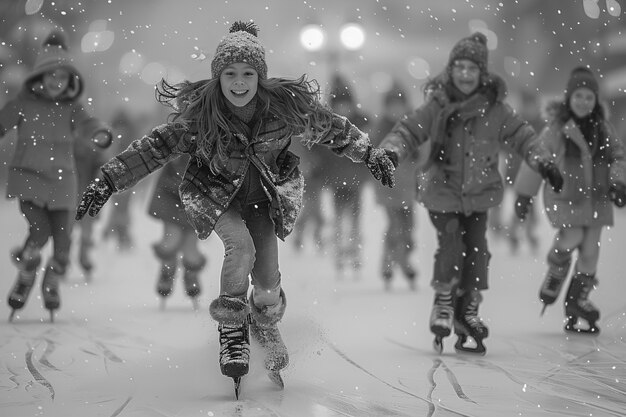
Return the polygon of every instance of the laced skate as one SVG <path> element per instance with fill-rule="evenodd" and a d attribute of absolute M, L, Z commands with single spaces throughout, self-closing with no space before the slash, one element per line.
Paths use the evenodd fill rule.
<path fill-rule="evenodd" d="M 458 299 L 454 322 L 455 332 L 458 338 L 454 348 L 459 352 L 475 353 L 483 355 L 486 353 L 486 349 L 482 342 L 482 340 L 488 337 L 488 329 L 484 324 L 478 314 L 478 308 L 482 298 L 479 292 L 475 291 L 471 291 L 461 295 Z M 475 342 L 475 347 L 465 346 L 470 336 Z"/>
<path fill-rule="evenodd" d="M 60 308 L 60 302 L 61 304 L 59 289 L 59 281 L 63 274 L 60 271 L 62 268 L 54 263 L 47 267 L 43 279 L 41 288 L 44 306 L 50 312 L 50 321 L 54 322 L 54 312 Z"/>
<path fill-rule="evenodd" d="M 558 265 L 549 260 L 549 267 L 539 292 L 539 296 L 540 300 L 544 305 L 540 314 L 543 315 L 548 305 L 553 304 L 558 297 L 560 293 L 569 271 L 570 264 L 569 260 L 565 261 L 562 265 Z"/>
<path fill-rule="evenodd" d="M 444 292 L 436 292 L 430 319 L 430 329 L 433 334 L 435 334 L 435 338 L 433 342 L 433 347 L 440 355 L 443 350 L 443 338 L 449 336 L 451 333 L 454 313 L 453 302 L 453 296 L 451 291 Z"/>
<path fill-rule="evenodd" d="M 590 291 L 593 289 L 597 282 L 592 275 L 580 274 L 576 274 L 572 279 L 566 298 L 565 305 L 565 313 L 567 317 L 567 321 L 564 329 L 568 332 L 592 334 L 598 334 L 601 330 L 595 325 L 600 316 L 599 310 L 588 299 Z M 587 322 L 587 326 L 582 328 L 579 324 L 579 319 Z"/>
<path fill-rule="evenodd" d="M 36 275 L 36 271 L 20 271 L 16 281 L 8 297 L 8 303 L 12 310 L 9 317 L 9 321 L 11 322 L 17 310 L 19 310 L 23 308 L 35 283 Z"/>
<path fill-rule="evenodd" d="M 250 352 L 249 343 L 249 333 L 248 322 L 241 325 L 220 324 L 218 328 L 220 335 L 220 369 L 222 374 L 233 379 L 235 387 L 235 393 L 237 400 L 239 397 L 241 378 L 248 373 Z"/>
<path fill-rule="evenodd" d="M 191 265 L 187 263 L 183 260 L 184 271 L 183 280 L 184 285 L 186 294 L 190 297 L 195 311 L 199 310 L 198 298 L 201 293 L 201 288 L 199 279 L 200 271 L 204 266 L 206 262 L 203 258 L 202 262 L 195 265 Z"/>

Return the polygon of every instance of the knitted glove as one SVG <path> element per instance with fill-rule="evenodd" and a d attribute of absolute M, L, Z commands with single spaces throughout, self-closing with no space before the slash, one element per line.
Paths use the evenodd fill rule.
<path fill-rule="evenodd" d="M 397 155 L 393 151 L 386 149 L 369 147 L 366 157 L 364 161 L 366 165 L 376 180 L 380 180 L 382 184 L 391 188 L 395 186 L 395 179 L 393 173 L 397 164 Z"/>
<path fill-rule="evenodd" d="M 82 219 L 87 212 L 91 217 L 95 217 L 114 192 L 114 189 L 105 178 L 97 178 L 88 185 L 79 203 L 75 219 L 78 220 Z"/>
<path fill-rule="evenodd" d="M 543 178 L 549 182 L 555 192 L 559 193 L 562 189 L 564 180 L 559 170 L 556 165 L 552 162 L 548 162 L 546 163 L 540 163 L 538 167 L 538 171 Z"/>
<path fill-rule="evenodd" d="M 516 200 L 514 209 L 516 215 L 519 219 L 523 221 L 526 217 L 533 203 L 532 197 L 525 196 L 521 195 L 518 195 Z"/>
<path fill-rule="evenodd" d="M 621 183 L 616 183 L 610 187 L 609 192 L 609 198 L 616 206 L 620 208 L 626 206 L 626 186 Z"/>

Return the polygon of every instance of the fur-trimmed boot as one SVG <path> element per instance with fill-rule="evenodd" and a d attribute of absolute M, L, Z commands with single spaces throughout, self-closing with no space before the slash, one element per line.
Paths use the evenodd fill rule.
<path fill-rule="evenodd" d="M 226 295 L 221 295 L 211 302 L 209 309 L 211 317 L 219 323 L 218 328 L 220 335 L 220 369 L 222 374 L 231 378 L 238 379 L 247 374 L 249 370 L 249 358 L 250 354 L 249 341 L 249 318 L 250 310 L 246 299 L 239 298 Z"/>

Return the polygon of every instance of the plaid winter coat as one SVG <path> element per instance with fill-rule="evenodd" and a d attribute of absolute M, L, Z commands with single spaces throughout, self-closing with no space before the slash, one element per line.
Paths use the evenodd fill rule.
<path fill-rule="evenodd" d="M 270 215 L 274 224 L 276 235 L 283 240 L 291 232 L 302 205 L 304 179 L 298 167 L 299 157 L 288 150 L 293 138 L 284 121 L 275 116 L 260 118 L 252 129 L 232 114 L 230 118 L 234 138 L 228 147 L 229 159 L 215 176 L 209 168 L 209 161 L 198 152 L 196 137 L 197 132 L 180 124 L 170 123 L 156 127 L 146 136 L 133 142 L 125 151 L 113 158 L 101 168 L 117 191 L 123 191 L 133 186 L 140 180 L 161 167 L 179 154 L 190 154 L 192 158 L 179 189 L 187 217 L 200 239 L 205 239 L 211 234 L 218 219 L 228 208 L 242 185 L 249 166 L 253 164 L 260 171 L 263 188 L 270 201 Z M 327 135 L 315 138 L 314 143 L 329 147 L 338 155 L 347 157 L 354 162 L 363 162 L 370 144 L 368 136 L 355 127 L 347 118 L 334 114 L 333 125 Z"/>

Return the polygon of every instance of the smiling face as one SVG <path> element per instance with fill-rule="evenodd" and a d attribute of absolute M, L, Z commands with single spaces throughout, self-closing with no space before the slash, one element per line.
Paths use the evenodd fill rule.
<path fill-rule="evenodd" d="M 478 87 L 480 82 L 480 69 L 477 64 L 470 60 L 465 59 L 461 59 L 455 61 L 452 67 L 451 73 L 454 86 L 459 90 L 465 94 L 468 95 L 472 94 Z"/>
<path fill-rule="evenodd" d="M 62 68 L 59 68 L 52 71 L 43 74 L 43 85 L 50 97 L 55 98 L 59 97 L 68 87 L 70 78 L 70 74 L 67 70 Z"/>
<path fill-rule="evenodd" d="M 569 105 L 573 113 L 579 118 L 583 118 L 589 115 L 593 110 L 596 104 L 596 96 L 593 91 L 585 87 L 580 87 L 572 93 L 569 101 Z"/>
<path fill-rule="evenodd" d="M 242 107 L 249 103 L 256 93 L 258 88 L 258 75 L 256 70 L 251 66 L 245 63 L 233 63 L 225 68 L 220 75 L 220 83 L 223 94 L 232 104 L 238 107 Z"/>

